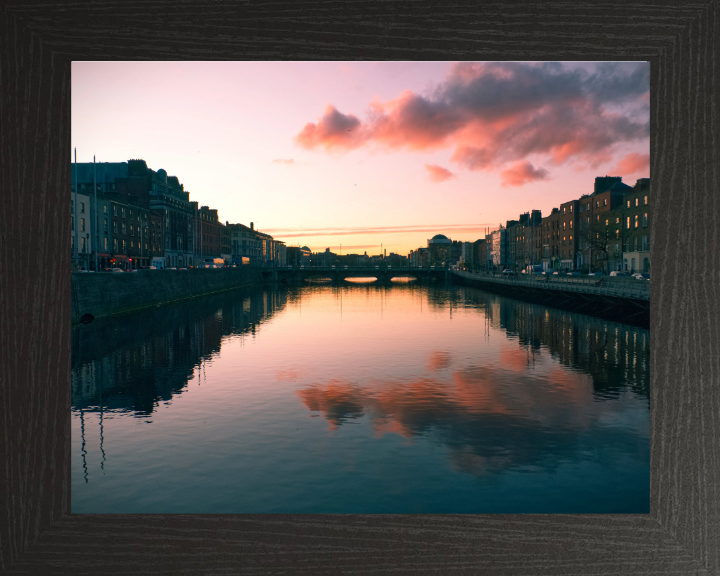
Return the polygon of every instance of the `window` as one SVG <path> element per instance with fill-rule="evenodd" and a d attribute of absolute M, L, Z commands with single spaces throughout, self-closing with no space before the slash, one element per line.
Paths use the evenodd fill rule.
<path fill-rule="evenodd" d="M 570 224 L 570 229 L 574 228 L 573 227 L 573 222 L 571 219 Z"/>
<path fill-rule="evenodd" d="M 116 235 L 117 233 L 117 221 L 113 221 L 113 231 Z"/>
<path fill-rule="evenodd" d="M 80 205 L 80 213 L 84 213 L 84 202 L 81 202 Z"/>
<path fill-rule="evenodd" d="M 619 224 L 620 222 L 620 217 L 616 217 L 616 224 Z"/>
<path fill-rule="evenodd" d="M 122 251 L 125 252 L 126 242 L 125 240 L 122 240 Z"/>
<path fill-rule="evenodd" d="M 641 241 L 642 246 L 642 250 L 645 251 L 649 249 L 649 247 L 648 236 L 642 236 Z"/>
<path fill-rule="evenodd" d="M 629 215 L 626 220 L 626 228 L 629 229 L 631 228 L 631 219 Z"/>
<path fill-rule="evenodd" d="M 104 232 L 107 233 L 108 231 L 108 220 L 106 217 L 104 220 Z"/>
<path fill-rule="evenodd" d="M 71 212 L 75 211 L 74 210 L 74 202 L 75 201 L 71 200 Z"/>
<path fill-rule="evenodd" d="M 569 237 L 570 242 L 571 241 L 573 240 L 573 236 L 571 234 Z"/>
<path fill-rule="evenodd" d="M 129 218 L 131 219 L 133 218 L 133 214 L 132 210 L 129 210 Z"/>
<path fill-rule="evenodd" d="M 85 240 L 87 240 L 83 237 L 81 237 L 80 240 L 80 252 L 85 252 Z"/>
<path fill-rule="evenodd" d="M 107 252 L 108 244 L 108 239 L 106 236 L 104 239 L 104 248 Z"/>
<path fill-rule="evenodd" d="M 596 201 L 596 208 L 599 208 L 599 201 Z"/>
<path fill-rule="evenodd" d="M 620 230 L 618 229 L 616 229 L 616 238 L 619 238 L 620 236 Z"/>
<path fill-rule="evenodd" d="M 125 235 L 126 233 L 126 226 L 125 222 L 122 222 L 122 234 Z"/>
<path fill-rule="evenodd" d="M 74 252 L 75 245 L 74 247 L 74 236 L 71 236 L 71 248 Z"/>
<path fill-rule="evenodd" d="M 126 208 L 122 207 L 121 212 L 122 217 L 125 218 L 125 209 Z"/>
<path fill-rule="evenodd" d="M 573 211 L 573 207 L 571 204 L 570 209 L 571 214 Z"/>
<path fill-rule="evenodd" d="M 644 197 L 644 205 L 647 205 L 648 203 L 648 197 L 646 194 Z"/>
<path fill-rule="evenodd" d="M 638 228 L 639 222 L 639 215 L 636 214 L 634 218 L 634 227 L 637 228 Z"/>
<path fill-rule="evenodd" d="M 118 243 L 117 239 L 114 239 L 113 242 L 113 249 L 116 253 L 118 249 Z"/>
<path fill-rule="evenodd" d="M 637 251 L 638 247 L 638 238 L 636 235 L 633 240 L 633 247 L 634 251 Z"/>
<path fill-rule="evenodd" d="M 607 227 L 609 224 L 609 219 L 606 219 L 605 224 Z"/>
<path fill-rule="evenodd" d="M 115 205 L 113 205 L 113 215 L 116 216 L 117 216 L 117 206 Z"/>
<path fill-rule="evenodd" d="M 80 231 L 83 232 L 85 231 L 85 220 L 86 219 L 82 218 L 80 220 Z"/>
<path fill-rule="evenodd" d="M 105 203 L 103 206 L 103 213 L 106 214 L 107 214 L 107 206 Z"/>
<path fill-rule="evenodd" d="M 146 251 L 148 248 L 148 246 L 146 242 L 144 247 Z"/>
<path fill-rule="evenodd" d="M 130 248 L 133 249 L 134 247 L 134 242 L 132 241 L 130 241 Z"/>
<path fill-rule="evenodd" d="M 639 198 L 635 198 L 635 206 L 636 208 L 639 204 Z"/>
<path fill-rule="evenodd" d="M 607 199 L 603 199 L 603 206 L 606 206 L 607 204 Z"/>
<path fill-rule="evenodd" d="M 133 224 L 130 224 L 129 229 L 130 227 L 130 235 L 133 236 L 134 236 L 134 231 Z"/>
<path fill-rule="evenodd" d="M 643 227 L 647 227 L 648 223 L 648 214 L 646 213 L 644 213 L 643 218 Z"/>
<path fill-rule="evenodd" d="M 596 217 L 596 220 L 599 224 L 600 220 L 600 216 L 598 214 Z"/>
<path fill-rule="evenodd" d="M 626 204 L 627 204 L 626 206 L 629 210 L 630 206 L 630 200 L 628 200 Z"/>
<path fill-rule="evenodd" d="M 74 216 L 71 216 L 71 231 L 74 231 Z"/>

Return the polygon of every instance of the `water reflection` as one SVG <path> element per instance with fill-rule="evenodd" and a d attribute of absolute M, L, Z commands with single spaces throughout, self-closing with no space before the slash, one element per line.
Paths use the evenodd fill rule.
<path fill-rule="evenodd" d="M 85 413 L 99 410 L 127 412 L 139 417 L 147 417 L 155 410 L 159 402 L 169 402 L 174 395 L 182 394 L 189 381 L 202 376 L 203 362 L 220 353 L 223 338 L 235 336 L 241 339 L 254 335 L 272 315 L 285 307 L 288 294 L 282 291 L 256 291 L 235 292 L 194 300 L 191 305 L 166 306 L 120 319 L 111 318 L 98 320 L 89 325 L 80 325 L 72 327 L 72 407 Z"/>
<path fill-rule="evenodd" d="M 452 485 L 468 498 L 481 486 L 487 498 L 504 492 L 496 478 L 518 473 L 534 475 L 536 501 L 552 503 L 543 511 L 646 511 L 647 490 L 649 457 L 649 334 L 647 330 L 501 297 L 472 288 L 410 282 L 393 284 L 304 285 L 300 287 L 239 291 L 115 319 L 100 320 L 72 328 L 72 406 L 75 413 L 73 483 L 87 488 L 82 507 L 72 511 L 102 511 L 103 484 L 151 500 L 172 499 L 165 508 L 116 506 L 121 511 L 199 512 L 298 511 L 458 511 L 464 501 L 449 502 Z M 597 493 L 598 466 L 620 492 L 607 491 L 608 502 L 597 507 L 578 505 L 588 493 Z M 395 486 L 385 508 L 377 505 L 378 492 L 404 476 L 404 507 L 394 508 L 400 497 Z M 354 494 L 358 509 L 347 509 L 344 486 L 354 483 L 376 486 Z M 429 490 L 421 499 L 409 486 L 419 474 L 439 475 L 416 491 Z M 551 493 L 559 477 L 569 493 Z M 337 500 L 329 505 L 325 495 L 337 490 Z M 221 506 L 224 498 L 237 504 L 235 508 Z M 474 485 L 463 485 L 456 477 L 468 478 Z M 478 500 L 476 513 L 489 510 Z M 107 438 L 113 438 L 112 450 L 106 450 Z M 161 493 L 156 486 L 159 479 L 165 483 Z"/>

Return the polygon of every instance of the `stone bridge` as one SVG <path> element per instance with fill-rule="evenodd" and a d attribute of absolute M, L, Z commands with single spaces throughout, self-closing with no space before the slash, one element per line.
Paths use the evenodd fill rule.
<path fill-rule="evenodd" d="M 314 267 L 289 266 L 287 267 L 275 267 L 262 269 L 263 281 L 270 282 L 300 282 L 310 279 L 328 278 L 335 282 L 340 282 L 350 278 L 375 278 L 377 282 L 388 283 L 394 278 L 411 278 L 422 281 L 444 280 L 447 276 L 447 270 L 443 268 L 423 267 L 400 267 L 396 268 L 389 266 L 336 266 Z"/>

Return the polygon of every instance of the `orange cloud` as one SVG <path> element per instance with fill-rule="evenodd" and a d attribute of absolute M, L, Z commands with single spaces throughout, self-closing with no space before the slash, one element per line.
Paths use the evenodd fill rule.
<path fill-rule="evenodd" d="M 429 178 L 431 181 L 439 183 L 455 177 L 453 173 L 446 169 L 437 165 L 431 164 L 425 164 L 425 167 L 428 173 Z"/>
<path fill-rule="evenodd" d="M 612 172 L 624 175 L 629 175 L 639 173 L 649 174 L 650 164 L 649 154 L 631 153 L 621 159 L 617 166 Z"/>
<path fill-rule="evenodd" d="M 508 169 L 501 172 L 501 186 L 505 187 L 512 186 L 517 187 L 536 180 L 546 179 L 548 176 L 548 171 L 541 168 L 536 169 L 528 160 L 524 162 L 518 162 Z"/>
<path fill-rule="evenodd" d="M 295 138 L 295 142 L 302 147 L 311 149 L 322 145 L 326 150 L 339 149 L 348 149 L 356 147 L 362 144 L 364 140 L 360 130 L 361 124 L 359 119 L 352 114 L 348 115 L 342 114 L 333 105 L 327 105 L 323 117 L 319 119 L 317 123 L 307 123 L 300 133 Z"/>
<path fill-rule="evenodd" d="M 591 68 L 568 68 L 559 63 L 498 62 L 494 63 L 460 63 L 453 66 L 445 80 L 429 94 L 422 95 L 406 90 L 390 101 L 370 101 L 364 121 L 354 115 L 341 113 L 332 105 L 327 106 L 322 117 L 306 125 L 294 139 L 297 144 L 308 149 L 323 147 L 329 151 L 347 151 L 366 145 L 375 145 L 391 149 L 421 150 L 448 147 L 455 148 L 450 160 L 469 170 L 492 170 L 514 162 L 516 166 L 507 177 L 508 185 L 518 185 L 548 175 L 541 170 L 525 170 L 525 176 L 517 175 L 517 163 L 532 154 L 545 156 L 548 161 L 558 164 L 576 160 L 595 166 L 609 158 L 615 145 L 622 142 L 648 141 L 649 137 L 649 119 L 643 96 L 649 92 L 649 65 L 645 63 L 600 63 Z M 428 167 L 432 179 L 446 173 Z"/>
<path fill-rule="evenodd" d="M 451 361 L 451 357 L 449 353 L 445 352 L 438 351 L 430 354 L 427 365 L 427 369 L 431 371 L 435 371 L 441 369 L 446 368 L 450 365 Z"/>
<path fill-rule="evenodd" d="M 298 378 L 298 373 L 296 369 L 290 370 L 281 370 L 276 373 L 276 381 L 287 380 L 294 380 Z"/>

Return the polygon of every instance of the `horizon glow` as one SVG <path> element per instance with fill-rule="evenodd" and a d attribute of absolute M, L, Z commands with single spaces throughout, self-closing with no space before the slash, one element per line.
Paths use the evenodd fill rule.
<path fill-rule="evenodd" d="M 539 208 L 545 216 L 560 204 L 592 192 L 595 176 L 616 175 L 629 185 L 649 174 L 649 63 L 437 62 L 72 62 L 72 147 L 78 150 L 78 161 L 119 162 L 142 157 L 153 170 L 163 169 L 179 178 L 194 201 L 218 210 L 221 222 L 250 224 L 292 247 L 306 245 L 314 252 L 379 254 L 381 249 L 403 255 L 426 244 L 437 233 L 455 240 L 474 241 L 523 213 Z"/>

